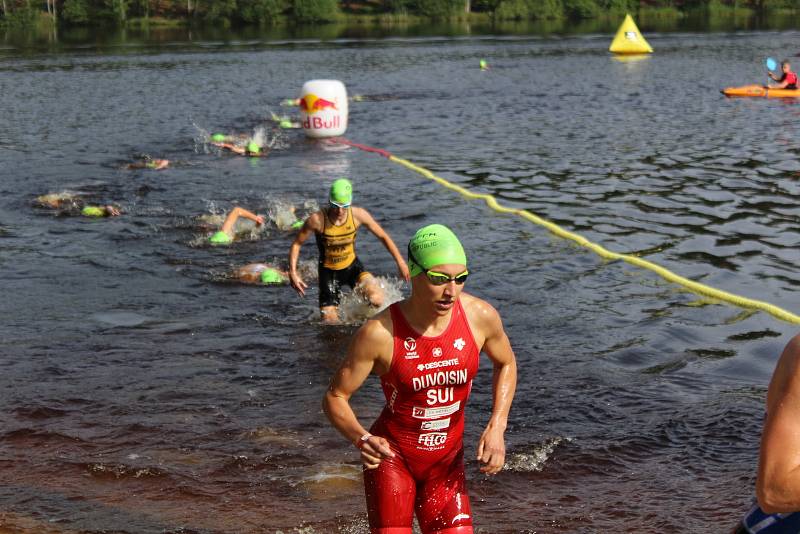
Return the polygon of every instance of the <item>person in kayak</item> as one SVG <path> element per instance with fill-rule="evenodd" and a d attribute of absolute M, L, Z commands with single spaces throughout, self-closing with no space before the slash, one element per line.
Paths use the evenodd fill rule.
<path fill-rule="evenodd" d="M 771 79 L 775 80 L 779 84 L 769 84 L 767 88 L 778 89 L 788 89 L 793 90 L 797 89 L 798 78 L 796 73 L 792 72 L 790 62 L 787 60 L 783 60 L 781 64 L 782 75 L 779 77 L 771 72 L 768 73 Z"/>
<path fill-rule="evenodd" d="M 397 263 L 399 274 L 405 280 L 409 280 L 409 270 L 399 251 L 389 235 L 374 219 L 367 210 L 352 205 L 352 185 L 349 180 L 342 178 L 332 182 L 329 195 L 330 206 L 312 214 L 306 219 L 290 248 L 289 257 L 289 273 L 291 286 L 303 297 L 307 286 L 297 269 L 301 245 L 314 233 L 319 251 L 319 306 L 323 321 L 327 323 L 338 322 L 338 307 L 341 296 L 341 285 L 347 285 L 363 294 L 374 308 L 383 305 L 384 292 L 374 276 L 366 270 L 356 254 L 355 245 L 357 231 L 363 225 L 381 241 Z"/>
<path fill-rule="evenodd" d="M 464 249 L 455 234 L 444 225 L 434 224 L 419 229 L 409 242 L 408 253 L 412 288 L 410 297 L 393 305 L 366 322 L 354 335 L 345 358 L 333 377 L 323 400 L 323 409 L 334 427 L 360 450 L 371 534 L 411 534 L 415 512 L 423 534 L 473 534 L 472 513 L 466 491 L 463 442 L 464 410 L 479 364 L 480 353 L 484 351 L 494 366 L 492 414 L 476 448 L 482 472 L 491 476 L 502 470 L 505 460 L 504 433 L 517 382 L 516 359 L 497 310 L 488 303 L 462 291 L 469 274 Z M 387 404 L 369 432 L 360 424 L 348 400 L 360 388 L 370 373 L 379 375 Z"/>
<path fill-rule="evenodd" d="M 766 407 L 767 413 L 762 434 L 756 488 L 757 503 L 749 510 L 734 533 L 739 534 L 779 534 L 800 532 L 800 435 L 800 333 L 789 341 L 778 361 L 767 391 Z"/>

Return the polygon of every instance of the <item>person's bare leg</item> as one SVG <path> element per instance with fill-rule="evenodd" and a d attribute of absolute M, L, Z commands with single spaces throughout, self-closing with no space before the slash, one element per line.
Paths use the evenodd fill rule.
<path fill-rule="evenodd" d="M 385 303 L 385 291 L 377 279 L 371 275 L 364 276 L 357 284 L 356 289 L 369 301 L 372 306 L 379 308 Z"/>

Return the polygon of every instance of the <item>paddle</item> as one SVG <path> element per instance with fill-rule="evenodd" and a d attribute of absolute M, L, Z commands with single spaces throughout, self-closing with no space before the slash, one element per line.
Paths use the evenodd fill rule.
<path fill-rule="evenodd" d="M 765 61 L 765 65 L 768 71 L 768 73 L 777 69 L 778 65 L 776 60 L 770 57 L 768 57 Z M 768 80 L 772 80 L 771 76 L 768 75 Z M 769 81 L 768 81 L 767 86 L 768 87 L 769 85 Z"/>

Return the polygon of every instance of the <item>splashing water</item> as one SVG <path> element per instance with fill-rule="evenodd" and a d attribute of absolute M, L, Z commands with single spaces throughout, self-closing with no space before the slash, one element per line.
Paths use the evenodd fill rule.
<path fill-rule="evenodd" d="M 531 453 L 515 453 L 510 455 L 504 466 L 504 469 L 517 472 L 537 472 L 542 470 L 546 461 L 549 459 L 556 447 L 564 441 L 568 442 L 572 441 L 571 438 L 555 437 L 546 440 L 542 443 L 535 447 Z"/>
<path fill-rule="evenodd" d="M 387 277 L 380 276 L 374 277 L 384 292 L 384 300 L 383 305 L 379 308 L 372 306 L 364 295 L 359 291 L 353 291 L 344 295 L 341 300 L 338 309 L 339 318 L 342 323 L 347 324 L 359 324 L 373 316 L 395 302 L 402 300 L 402 287 L 405 281 L 392 277 Z"/>

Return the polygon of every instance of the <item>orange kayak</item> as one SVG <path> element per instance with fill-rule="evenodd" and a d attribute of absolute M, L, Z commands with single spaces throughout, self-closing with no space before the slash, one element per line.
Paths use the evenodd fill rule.
<path fill-rule="evenodd" d="M 761 85 L 749 85 L 745 86 L 724 88 L 722 92 L 725 96 L 734 97 L 756 97 L 779 98 L 789 98 L 800 97 L 800 89 L 768 89 Z"/>

